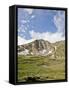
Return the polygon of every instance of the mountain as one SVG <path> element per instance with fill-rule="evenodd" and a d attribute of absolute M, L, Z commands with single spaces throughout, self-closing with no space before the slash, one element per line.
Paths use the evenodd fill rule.
<path fill-rule="evenodd" d="M 35 40 L 26 44 L 20 45 L 18 45 L 18 54 L 21 55 L 39 55 L 44 56 L 51 55 L 53 58 L 53 56 L 57 57 L 55 56 L 61 56 L 59 55 L 64 56 L 64 50 L 65 52 L 64 47 L 65 43 L 64 45 L 65 42 L 64 41 L 60 41 L 55 43 L 51 43 L 48 41 L 42 40 L 44 39 L 38 39 L 40 40 Z"/>
<path fill-rule="evenodd" d="M 56 52 L 56 56 L 60 57 L 58 56 L 65 57 L 65 41 L 59 41 L 55 43 L 54 42 L 54 46 L 56 46 L 57 47 Z"/>

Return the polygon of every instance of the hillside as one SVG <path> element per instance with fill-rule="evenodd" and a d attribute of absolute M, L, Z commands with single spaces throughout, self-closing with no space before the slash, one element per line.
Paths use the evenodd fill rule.
<path fill-rule="evenodd" d="M 56 57 L 57 58 L 61 56 L 62 57 L 64 57 L 65 53 L 64 54 L 65 50 L 65 47 L 64 49 L 65 45 L 65 41 L 59 41 L 55 43 L 51 43 L 48 41 L 46 41 L 41 39 L 39 40 L 35 40 L 29 43 L 23 45 L 19 45 L 18 48 L 18 54 L 21 55 L 35 55 L 39 56 L 37 55 L 46 56 L 50 55 L 52 57 Z"/>

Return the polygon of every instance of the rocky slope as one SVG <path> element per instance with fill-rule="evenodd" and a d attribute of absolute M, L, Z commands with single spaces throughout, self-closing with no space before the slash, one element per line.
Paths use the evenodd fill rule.
<path fill-rule="evenodd" d="M 42 55 L 43 56 L 50 55 L 55 56 L 53 55 L 57 56 L 61 56 L 59 55 L 64 56 L 65 52 L 64 54 L 65 50 L 64 51 L 65 47 L 64 49 L 65 45 L 64 43 L 66 43 L 64 41 L 60 41 L 55 43 L 51 43 L 48 41 L 47 41 L 40 39 L 41 40 L 36 40 L 32 42 L 22 45 L 19 45 L 18 48 L 18 54 L 21 55 Z"/>

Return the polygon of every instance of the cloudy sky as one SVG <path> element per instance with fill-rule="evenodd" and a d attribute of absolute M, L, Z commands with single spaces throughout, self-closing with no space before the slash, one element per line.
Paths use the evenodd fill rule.
<path fill-rule="evenodd" d="M 47 40 L 53 43 L 57 41 L 64 40 L 65 38 L 65 12 L 60 10 L 56 11 L 57 10 L 52 10 L 44 9 L 46 10 L 42 9 L 32 9 L 22 8 L 18 8 L 18 44 L 20 44 L 26 42 L 30 40 L 38 39 L 42 39 Z"/>

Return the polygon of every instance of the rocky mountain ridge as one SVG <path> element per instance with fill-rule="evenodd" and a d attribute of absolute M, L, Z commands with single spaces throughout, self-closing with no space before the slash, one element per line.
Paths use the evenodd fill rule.
<path fill-rule="evenodd" d="M 38 55 L 41 55 L 41 56 L 54 55 L 56 54 L 60 56 L 60 54 L 59 53 L 61 53 L 62 56 L 64 56 L 65 48 L 64 47 L 65 47 L 65 44 L 64 43 L 65 43 L 65 41 L 59 41 L 55 43 L 50 43 L 49 41 L 46 41 L 42 39 L 39 39 L 39 40 L 35 40 L 31 42 L 23 45 L 20 45 L 18 46 L 18 55 L 37 55 L 38 56 Z M 60 49 L 60 50 L 57 49 Z M 60 51 L 61 50 L 61 51 Z"/>

